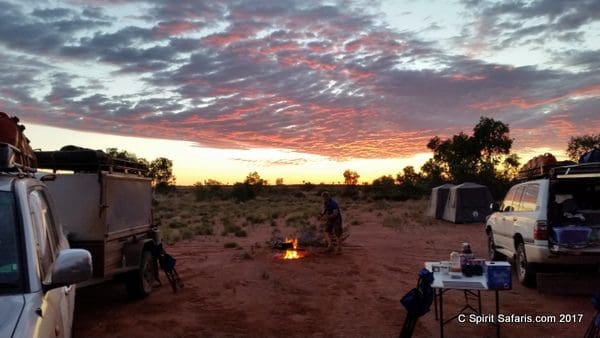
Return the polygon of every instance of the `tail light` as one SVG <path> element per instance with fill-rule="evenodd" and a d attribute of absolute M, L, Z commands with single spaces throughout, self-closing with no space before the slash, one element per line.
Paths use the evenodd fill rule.
<path fill-rule="evenodd" d="M 547 227 L 546 221 L 537 221 L 535 225 L 533 230 L 533 234 L 534 240 L 548 240 L 548 236 Z"/>

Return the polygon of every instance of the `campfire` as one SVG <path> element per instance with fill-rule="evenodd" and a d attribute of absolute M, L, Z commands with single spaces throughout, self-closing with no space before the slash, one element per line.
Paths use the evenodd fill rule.
<path fill-rule="evenodd" d="M 289 249 L 286 249 L 285 255 L 281 258 L 286 259 L 299 259 L 304 257 L 305 253 L 302 251 L 298 249 L 298 239 L 287 239 L 286 237 L 285 246 Z"/>

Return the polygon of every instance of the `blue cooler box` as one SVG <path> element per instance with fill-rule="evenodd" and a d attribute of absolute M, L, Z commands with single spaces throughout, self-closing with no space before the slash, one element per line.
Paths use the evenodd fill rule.
<path fill-rule="evenodd" d="M 486 272 L 487 284 L 489 289 L 512 289 L 512 266 L 507 262 L 486 261 Z"/>
<path fill-rule="evenodd" d="M 579 226 L 568 226 L 564 227 L 553 227 L 552 230 L 555 238 L 558 244 L 566 245 L 573 244 L 584 244 L 588 242 L 592 231 L 591 227 Z"/>

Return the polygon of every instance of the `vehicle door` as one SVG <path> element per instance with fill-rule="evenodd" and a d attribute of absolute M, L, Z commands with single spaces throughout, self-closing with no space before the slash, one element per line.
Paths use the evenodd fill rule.
<path fill-rule="evenodd" d="M 507 194 L 500 208 L 499 218 L 497 221 L 497 228 L 495 232 L 498 235 L 494 237 L 494 239 L 498 245 L 510 250 L 514 250 L 513 239 L 512 225 L 515 220 L 516 214 L 518 211 L 518 203 L 524 187 L 523 185 L 516 185 L 511 188 Z"/>
<path fill-rule="evenodd" d="M 53 264 L 61 248 L 61 242 L 57 228 L 45 194 L 40 185 L 29 191 L 28 196 L 28 200 L 31 216 L 32 231 L 36 248 L 38 267 L 38 276 L 42 282 L 48 278 Z M 71 333 L 69 324 L 72 316 L 72 301 L 74 301 L 73 286 L 56 288 L 46 292 L 41 296 L 38 317 L 35 333 L 41 337 L 69 337 Z"/>
<path fill-rule="evenodd" d="M 518 211 L 514 215 L 511 230 L 513 234 L 520 233 L 525 243 L 533 243 L 534 241 L 533 230 L 538 218 L 537 212 L 540 208 L 537 202 L 539 190 L 539 184 L 533 183 L 525 185 L 518 204 Z"/>

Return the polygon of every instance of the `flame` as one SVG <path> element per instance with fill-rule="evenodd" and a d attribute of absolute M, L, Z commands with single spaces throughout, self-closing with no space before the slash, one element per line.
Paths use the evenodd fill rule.
<path fill-rule="evenodd" d="M 292 243 L 292 245 L 293 249 L 288 249 L 283 257 L 283 259 L 299 259 L 305 256 L 304 255 L 303 253 L 298 251 L 298 240 L 296 239 L 287 239 L 286 237 L 286 243 Z"/>

